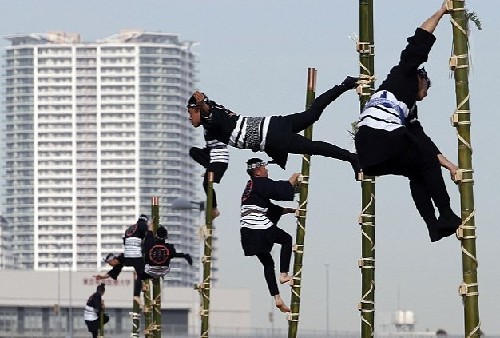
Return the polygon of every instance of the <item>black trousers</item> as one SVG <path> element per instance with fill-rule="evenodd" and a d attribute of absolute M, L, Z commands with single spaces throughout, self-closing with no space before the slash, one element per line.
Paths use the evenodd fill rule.
<path fill-rule="evenodd" d="M 223 176 L 228 167 L 228 164 L 223 162 L 218 162 L 210 163 L 210 152 L 208 148 L 202 148 L 192 147 L 189 151 L 190 157 L 206 169 L 207 169 L 204 175 L 203 186 L 205 193 L 207 193 L 208 181 L 208 169 L 210 165 L 210 170 L 214 175 L 213 179 L 215 183 L 220 183 Z M 217 202 L 215 189 L 212 189 L 212 195 L 213 207 L 216 208 L 217 206 Z"/>
<path fill-rule="evenodd" d="M 291 136 L 288 152 L 295 154 L 300 154 L 319 155 L 344 161 L 353 162 L 357 160 L 357 155 L 335 145 L 322 141 L 312 141 L 303 136 L 298 133 L 310 126 L 319 119 L 324 109 L 310 109 L 303 112 L 289 115 L 282 117 L 292 125 L 292 130 L 293 134 Z"/>
<path fill-rule="evenodd" d="M 288 272 L 291 258 L 292 250 L 292 237 L 282 229 L 278 228 L 277 232 L 275 230 L 276 236 L 274 242 L 281 245 L 280 256 L 280 272 Z M 258 260 L 262 263 L 264 270 L 264 275 L 269 291 L 272 297 L 280 293 L 279 292 L 276 280 L 275 270 L 275 266 L 274 261 L 270 252 L 265 253 L 257 254 Z"/>
<path fill-rule="evenodd" d="M 435 206 L 440 214 L 452 212 L 450 205 L 450 200 L 442 174 L 441 166 L 436 155 L 422 145 L 412 141 L 399 155 L 392 158 L 379 164 L 365 168 L 364 171 L 367 175 L 376 176 L 386 175 L 390 174 L 404 176 L 409 178 L 411 194 L 418 211 L 423 219 L 426 223 L 428 228 L 434 227 L 437 220 L 435 212 Z"/>
<path fill-rule="evenodd" d="M 142 257 L 138 258 L 133 258 L 125 257 L 124 260 L 124 266 L 130 266 L 134 267 L 135 272 L 136 270 L 137 277 L 134 282 L 134 286 L 133 295 L 136 296 L 140 296 L 140 294 L 142 287 L 142 280 L 146 279 L 149 277 L 148 276 L 145 272 L 145 265 L 144 260 Z"/>
<path fill-rule="evenodd" d="M 92 335 L 93 338 L 97 338 L 98 337 L 98 333 L 100 322 L 99 324 L 99 319 L 92 321 L 85 320 L 85 322 L 88 328 L 88 330 Z M 104 324 L 106 324 L 109 320 L 109 316 L 106 314 L 104 314 Z"/>

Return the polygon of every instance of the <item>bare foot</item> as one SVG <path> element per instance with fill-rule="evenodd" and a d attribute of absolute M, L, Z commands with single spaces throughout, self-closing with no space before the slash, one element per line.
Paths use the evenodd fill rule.
<path fill-rule="evenodd" d="M 142 306 L 141 298 L 138 296 L 134 296 L 133 299 L 139 306 L 142 311 L 143 308 L 143 304 Z"/>
<path fill-rule="evenodd" d="M 279 295 L 276 295 L 275 298 L 275 305 L 280 311 L 284 313 L 292 311 L 290 309 L 290 308 L 285 305 L 284 302 Z"/>
<path fill-rule="evenodd" d="M 280 273 L 280 274 L 279 280 L 280 284 L 290 283 L 288 282 L 292 281 L 292 276 L 289 276 L 288 273 Z"/>
<path fill-rule="evenodd" d="M 220 214 L 219 210 L 217 208 L 213 208 L 212 211 L 212 220 L 218 217 Z"/>

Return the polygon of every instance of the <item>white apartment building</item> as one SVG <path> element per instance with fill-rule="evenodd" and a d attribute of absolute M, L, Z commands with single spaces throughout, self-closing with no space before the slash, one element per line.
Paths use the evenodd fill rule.
<path fill-rule="evenodd" d="M 151 197 L 159 196 L 161 223 L 169 229 L 169 241 L 174 243 L 178 251 L 192 254 L 195 262 L 199 262 L 199 243 L 196 231 L 199 225 L 199 211 L 175 211 L 167 206 L 179 197 L 195 200 L 201 186 L 198 166 L 188 155 L 189 147 L 197 143 L 198 137 L 188 120 L 185 105 L 196 83 L 196 55 L 192 52 L 193 43 L 180 40 L 177 34 L 125 31 L 96 42 L 82 42 L 79 35 L 60 32 L 41 34 L 16 34 L 4 37 L 10 41 L 4 55 L 4 78 L 3 137 L 5 180 L 2 192 L 5 218 L 12 228 L 12 250 L 19 269 L 56 270 L 58 265 L 76 270 L 104 270 L 101 260 L 109 252 L 122 252 L 122 237 L 126 227 L 134 223 L 141 213 L 151 215 Z M 171 286 L 191 286 L 198 281 L 198 266 L 189 267 L 183 260 L 173 260 L 169 281 Z"/>

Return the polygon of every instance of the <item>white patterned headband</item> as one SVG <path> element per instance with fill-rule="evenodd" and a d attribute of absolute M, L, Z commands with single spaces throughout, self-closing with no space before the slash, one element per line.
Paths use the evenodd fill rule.
<path fill-rule="evenodd" d="M 252 164 L 247 164 L 247 170 L 250 170 L 258 168 L 262 166 L 264 166 L 268 165 L 268 163 L 264 161 L 259 161 L 261 162 L 250 163 Z"/>

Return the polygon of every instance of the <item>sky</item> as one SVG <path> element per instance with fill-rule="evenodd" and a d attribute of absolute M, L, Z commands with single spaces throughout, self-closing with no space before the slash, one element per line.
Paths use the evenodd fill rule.
<path fill-rule="evenodd" d="M 55 31 L 78 32 L 84 41 L 94 41 L 126 29 L 140 29 L 180 34 L 180 39 L 200 42 L 193 48 L 199 57 L 199 88 L 211 98 L 240 114 L 251 116 L 284 115 L 304 110 L 306 88 L 307 67 L 317 68 L 317 95 L 341 82 L 346 76 L 359 74 L 358 57 L 353 39 L 358 30 L 358 1 L 350 0 L 251 0 L 149 0 L 135 1 L 1 0 L 0 35 Z M 464 310 L 457 289 L 462 280 L 461 242 L 452 237 L 430 244 L 425 226 L 411 200 L 407 179 L 399 177 L 380 177 L 376 186 L 376 329 L 389 322 L 389 314 L 398 310 L 414 311 L 417 331 L 442 329 L 458 334 L 464 333 Z M 361 275 L 356 263 L 361 254 L 361 234 L 357 221 L 361 208 L 361 191 L 348 163 L 317 156 L 312 159 L 303 273 L 300 329 L 360 330 L 360 316 L 356 307 L 361 297 Z M 495 194 L 499 191 L 500 151 L 496 130 L 499 119 L 494 97 L 500 82 L 496 60 L 500 51 L 497 43 L 500 25 L 493 0 L 466 1 L 466 7 L 477 13 L 483 24 L 483 30 L 472 29 L 470 38 L 472 67 L 469 77 L 476 217 L 480 320 L 485 334 L 500 334 L 500 322 L 497 318 L 499 269 L 497 248 L 500 230 L 495 220 L 499 199 Z M 215 185 L 222 215 L 215 221 L 219 243 L 219 286 L 229 288 L 250 288 L 252 297 L 252 322 L 255 327 L 287 327 L 285 316 L 275 311 L 264 281 L 260 264 L 255 257 L 244 257 L 239 240 L 239 200 L 247 179 L 244 162 L 255 154 L 249 151 L 230 149 L 231 163 L 220 185 Z M 454 81 L 448 66 L 452 45 L 451 24 L 447 15 L 441 21 L 435 32 L 437 39 L 425 66 L 433 82 L 428 97 L 419 104 L 420 119 L 427 133 L 450 160 L 457 163 L 457 137 L 449 119 L 455 107 Z M 376 0 L 374 7 L 375 43 L 375 74 L 378 85 L 396 62 L 407 39 L 422 22 L 440 7 L 441 0 Z M 346 93 L 329 106 L 314 127 L 313 138 L 330 142 L 351 150 L 355 148 L 347 131 L 359 112 L 358 96 L 352 91 Z M 291 155 L 286 170 L 270 166 L 270 178 L 287 180 L 292 173 L 300 171 L 300 155 Z M 443 171 L 454 210 L 460 212 L 459 190 L 449 179 L 448 172 Z M 294 216 L 285 216 L 279 225 L 295 237 L 296 226 Z M 282 296 L 289 303 L 289 286 L 280 286 Z M 275 323 L 269 323 L 269 311 L 274 311 Z M 9 43 L 2 38 L 0 48 Z"/>

